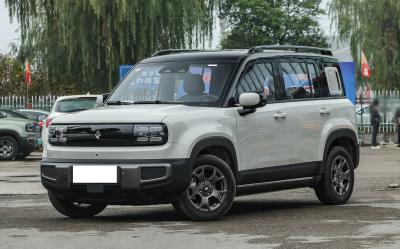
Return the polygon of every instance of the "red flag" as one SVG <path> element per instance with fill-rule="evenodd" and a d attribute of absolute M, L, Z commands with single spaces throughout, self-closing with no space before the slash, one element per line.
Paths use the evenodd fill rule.
<path fill-rule="evenodd" d="M 29 60 L 26 60 L 25 65 L 25 79 L 27 83 L 27 85 L 29 88 L 32 84 L 31 78 L 30 65 L 28 61 Z"/>
<path fill-rule="evenodd" d="M 361 67 L 361 73 L 362 77 L 364 77 L 370 79 L 371 77 L 371 69 L 369 65 L 365 55 L 363 51 L 362 50 Z"/>

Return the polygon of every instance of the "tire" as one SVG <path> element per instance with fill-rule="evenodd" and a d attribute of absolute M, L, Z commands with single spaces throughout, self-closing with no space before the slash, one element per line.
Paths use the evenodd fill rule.
<path fill-rule="evenodd" d="M 326 160 L 325 168 L 325 172 L 322 176 L 321 180 L 318 185 L 314 189 L 316 194 L 318 198 L 323 204 L 332 205 L 337 205 L 344 204 L 348 201 L 352 194 L 354 185 L 354 168 L 353 161 L 348 151 L 344 148 L 340 146 L 335 146 L 329 153 Z"/>
<path fill-rule="evenodd" d="M 236 183 L 232 171 L 226 162 L 215 156 L 211 155 L 200 155 L 196 161 L 192 173 L 192 177 L 190 185 L 180 196 L 177 200 L 172 203 L 173 206 L 178 213 L 187 218 L 197 221 L 216 220 L 222 218 L 230 209 L 233 203 L 236 192 Z"/>
<path fill-rule="evenodd" d="M 19 152 L 19 147 L 18 143 L 15 138 L 14 138 L 10 136 L 0 136 L 0 160 L 14 160 L 18 154 Z"/>
<path fill-rule="evenodd" d="M 71 218 L 89 218 L 94 216 L 100 213 L 105 209 L 107 205 L 103 204 L 80 204 L 67 201 L 59 198 L 51 192 L 47 192 L 51 203 L 56 210 L 63 215 L 64 215 Z"/>

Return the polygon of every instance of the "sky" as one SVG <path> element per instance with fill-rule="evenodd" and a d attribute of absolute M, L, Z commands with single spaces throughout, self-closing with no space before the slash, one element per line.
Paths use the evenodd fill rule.
<path fill-rule="evenodd" d="M 12 42 L 18 42 L 19 38 L 19 34 L 18 30 L 19 26 L 16 20 L 15 21 L 11 23 L 9 17 L 8 13 L 8 9 L 5 6 L 4 1 L 0 1 L 0 53 L 5 53 L 9 52 L 10 49 L 9 44 Z"/>
<path fill-rule="evenodd" d="M 9 43 L 14 42 L 18 44 L 19 40 L 19 26 L 16 20 L 11 23 L 8 14 L 8 10 L 5 6 L 4 1 L 0 1 L 0 53 L 6 53 L 10 51 Z M 331 36 L 330 21 L 327 15 L 321 17 L 320 15 L 319 20 L 321 27 L 328 36 Z M 213 41 L 212 40 L 211 48 L 217 48 L 220 39 L 219 32 L 219 26 L 218 21 L 215 26 Z M 321 8 L 326 8 L 327 2 L 330 0 L 322 0 Z"/>

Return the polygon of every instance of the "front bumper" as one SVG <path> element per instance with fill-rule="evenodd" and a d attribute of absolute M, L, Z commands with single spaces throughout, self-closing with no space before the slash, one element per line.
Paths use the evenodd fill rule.
<path fill-rule="evenodd" d="M 41 180 L 44 187 L 59 197 L 67 200 L 85 203 L 126 204 L 147 204 L 166 203 L 177 198 L 186 188 L 189 185 L 191 177 L 191 171 L 188 159 L 144 160 L 123 160 L 119 161 L 111 160 L 56 160 L 44 159 L 41 163 Z M 72 183 L 73 165 L 117 165 L 118 171 L 118 184 L 76 184 Z"/>
<path fill-rule="evenodd" d="M 40 136 L 35 134 L 24 138 L 20 138 L 20 142 L 19 140 L 20 146 L 20 153 L 23 154 L 28 154 L 38 148 L 41 142 Z"/>

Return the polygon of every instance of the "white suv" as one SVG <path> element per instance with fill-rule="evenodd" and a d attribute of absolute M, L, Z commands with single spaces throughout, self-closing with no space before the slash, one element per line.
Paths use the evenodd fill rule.
<path fill-rule="evenodd" d="M 350 101 L 345 98 L 340 69 L 336 60 L 329 50 L 306 47 L 283 46 L 261 46 L 246 50 L 224 51 L 163 51 L 137 64 L 105 100 L 103 107 L 56 117 L 49 128 L 49 137 L 41 166 L 41 181 L 48 190 L 51 203 L 61 213 L 70 217 L 89 217 L 98 214 L 108 205 L 123 205 L 171 203 L 178 212 L 193 220 L 213 220 L 224 216 L 230 209 L 236 195 L 304 187 L 313 187 L 320 201 L 326 204 L 342 204 L 347 202 L 352 193 L 354 182 L 354 169 L 358 166 L 359 152 L 354 109 Z"/>

